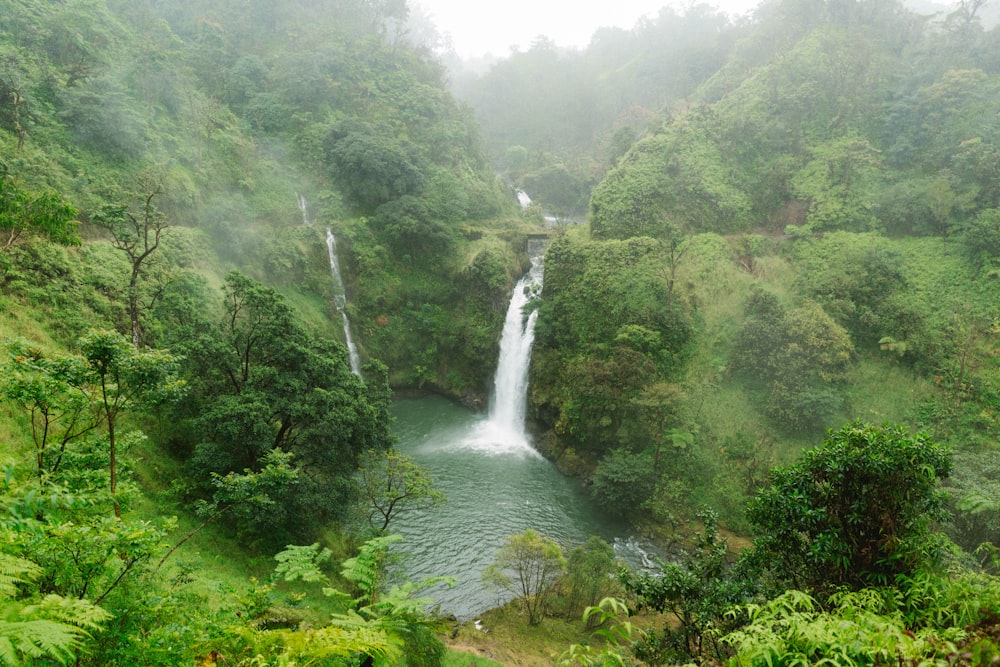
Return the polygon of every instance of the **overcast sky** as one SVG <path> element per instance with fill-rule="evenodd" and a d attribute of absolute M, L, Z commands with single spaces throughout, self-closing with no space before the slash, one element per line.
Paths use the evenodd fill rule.
<path fill-rule="evenodd" d="M 560 46 L 586 47 L 592 35 L 599 27 L 632 28 L 642 16 L 655 17 L 662 6 L 670 4 L 669 0 L 489 0 L 416 0 L 441 33 L 450 35 L 454 48 L 461 57 L 479 56 L 488 52 L 498 56 L 507 56 L 515 43 L 521 50 L 526 50 L 537 36 L 544 34 Z M 735 13 L 741 13 L 755 6 L 756 0 L 709 0 L 705 2 Z"/>

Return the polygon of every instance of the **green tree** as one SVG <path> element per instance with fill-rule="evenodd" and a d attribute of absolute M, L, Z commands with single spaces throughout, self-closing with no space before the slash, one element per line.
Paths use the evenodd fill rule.
<path fill-rule="evenodd" d="M 150 258 L 159 247 L 163 236 L 169 226 L 165 217 L 155 207 L 153 201 L 161 192 L 161 182 L 149 182 L 147 186 L 148 191 L 144 194 L 140 211 L 134 212 L 125 205 L 108 206 L 93 216 L 95 224 L 103 228 L 111 235 L 113 246 L 126 254 L 130 263 L 130 272 L 127 291 L 131 338 L 134 346 L 138 346 L 142 338 L 142 313 L 151 309 L 162 294 L 162 286 L 152 291 L 146 303 L 141 303 L 140 290 L 140 280 L 148 278 Z"/>
<path fill-rule="evenodd" d="M 445 495 L 434 488 L 429 472 L 405 455 L 394 449 L 381 451 L 369 450 L 361 458 L 358 473 L 358 490 L 370 528 L 378 534 L 385 534 L 391 521 L 401 515 L 437 507 L 445 502 Z"/>
<path fill-rule="evenodd" d="M 541 622 L 546 611 L 550 588 L 566 571 L 566 561 L 562 549 L 557 542 L 528 528 L 524 532 L 506 537 L 493 562 L 483 573 L 484 581 L 500 590 L 505 590 L 515 595 L 527 616 L 529 625 L 536 625 Z"/>
<path fill-rule="evenodd" d="M 628 516 L 640 509 L 653 494 L 658 480 L 657 473 L 650 456 L 645 453 L 634 453 L 624 448 L 620 448 L 611 451 L 603 457 L 591 476 L 591 494 L 605 510 L 612 514 L 620 516 Z"/>
<path fill-rule="evenodd" d="M 375 361 L 365 365 L 365 381 L 351 372 L 346 347 L 310 335 L 288 302 L 273 289 L 234 271 L 225 281 L 225 317 L 217 327 L 210 326 L 186 346 L 187 373 L 193 388 L 186 425 L 191 444 L 188 466 L 207 496 L 215 492 L 211 475 L 248 470 L 259 471 L 267 452 L 277 449 L 294 454 L 295 467 L 301 472 L 293 494 L 290 487 L 266 512 L 249 513 L 231 512 L 227 516 L 240 518 L 240 528 L 277 546 L 299 537 L 313 537 L 321 525 L 341 515 L 348 507 L 353 487 L 352 478 L 360 456 L 367 450 L 384 450 L 392 444 L 389 411 L 391 399 L 384 366 Z M 297 511 L 308 512 L 317 520 L 307 525 L 294 519 Z"/>
<path fill-rule="evenodd" d="M 748 506 L 747 515 L 757 534 L 750 557 L 796 587 L 804 586 L 821 587 L 883 585 L 891 583 L 898 574 L 912 574 L 917 568 L 934 561 L 934 542 L 930 532 L 934 521 L 944 518 L 942 493 L 938 488 L 939 481 L 952 468 L 947 450 L 924 435 L 908 435 L 903 427 L 889 424 L 881 427 L 854 421 L 829 434 L 821 446 L 808 451 L 797 464 L 772 470 L 767 485 Z"/>
<path fill-rule="evenodd" d="M 728 565 L 728 541 L 718 533 L 718 516 L 712 510 L 703 510 L 697 515 L 704 524 L 704 529 L 696 533 L 690 545 L 669 561 L 658 559 L 656 572 L 636 572 L 624 567 L 619 572 L 619 579 L 629 593 L 635 596 L 640 603 L 658 612 L 671 614 L 675 619 L 659 635 L 651 633 L 634 649 L 655 665 L 662 661 L 718 660 L 724 656 L 714 631 L 725 624 L 724 616 L 732 605 L 743 601 L 747 594 L 747 587 Z"/>
<path fill-rule="evenodd" d="M 100 425 L 101 415 L 97 408 L 96 388 L 90 382 L 89 366 L 84 358 L 68 355 L 46 355 L 23 340 L 10 343 L 7 347 L 9 362 L 4 368 L 0 389 L 3 395 L 28 413 L 31 425 L 31 434 L 35 450 L 35 465 L 38 478 L 58 473 L 68 447 L 90 433 Z"/>
<path fill-rule="evenodd" d="M 760 383 L 767 395 L 766 412 L 787 428 L 806 429 L 826 425 L 840 407 L 842 400 L 839 389 L 850 363 L 854 348 L 847 331 L 838 324 L 815 302 L 808 302 L 800 307 L 786 310 L 773 294 L 757 288 L 748 298 L 746 309 L 747 316 L 734 355 L 734 360 L 738 368 Z"/>
<path fill-rule="evenodd" d="M 987 271 L 991 269 L 1000 268 L 1000 209 L 990 208 L 981 211 L 970 221 L 964 227 L 961 235 L 962 245 L 968 257 L 980 271 Z"/>
<path fill-rule="evenodd" d="M 874 209 L 875 205 L 874 188 L 879 172 L 879 163 L 876 150 L 866 139 L 856 136 L 845 136 L 815 146 L 811 152 L 811 160 L 792 178 L 792 188 L 795 196 L 809 203 L 804 229 L 811 231 L 825 231 L 836 229 L 855 231 L 869 231 L 875 224 Z"/>
<path fill-rule="evenodd" d="M 0 243 L 0 251 L 6 251 L 25 239 L 33 235 L 41 236 L 51 241 L 65 245 L 77 245 L 81 242 L 77 231 L 78 223 L 76 219 L 78 212 L 76 208 L 52 192 L 33 193 L 19 187 L 8 173 L 4 165 L 0 165 L 0 232 L 4 237 Z"/>
<path fill-rule="evenodd" d="M 616 558 L 614 550 L 607 542 L 598 536 L 591 536 L 583 545 L 573 548 L 567 557 L 566 593 L 568 597 L 569 613 L 574 614 L 582 613 L 586 607 L 596 606 L 600 601 L 613 593 L 615 588 L 613 577 L 616 567 Z"/>
<path fill-rule="evenodd" d="M 120 418 L 126 411 L 145 408 L 178 398 L 183 389 L 183 382 L 178 379 L 178 360 L 164 350 L 138 350 L 119 334 L 113 332 L 92 330 L 78 342 L 82 352 L 91 368 L 92 380 L 97 387 L 97 399 L 107 430 L 109 454 L 109 490 L 114 502 L 115 515 L 120 517 L 120 509 L 116 495 L 118 483 L 118 428 Z"/>

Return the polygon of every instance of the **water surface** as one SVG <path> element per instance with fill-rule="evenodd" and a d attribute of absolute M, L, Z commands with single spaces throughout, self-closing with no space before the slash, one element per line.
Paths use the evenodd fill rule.
<path fill-rule="evenodd" d="M 485 415 L 475 414 L 443 398 L 434 396 L 399 400 L 393 405 L 400 450 L 431 471 L 436 487 L 447 495 L 447 502 L 442 508 L 398 518 L 390 529 L 405 536 L 398 550 L 406 553 L 403 564 L 411 582 L 430 576 L 451 576 L 458 580 L 453 588 L 436 587 L 431 594 L 440 605 L 442 611 L 466 620 L 508 599 L 490 591 L 481 583 L 482 572 L 491 564 L 505 537 L 530 528 L 559 542 L 567 551 L 595 534 L 611 542 L 622 533 L 617 524 L 601 514 L 575 481 L 565 477 L 530 447 L 507 439 Z"/>

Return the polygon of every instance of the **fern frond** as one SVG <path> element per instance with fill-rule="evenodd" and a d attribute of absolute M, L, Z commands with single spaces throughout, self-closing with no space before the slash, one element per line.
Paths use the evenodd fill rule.
<path fill-rule="evenodd" d="M 33 562 L 7 554 L 0 553 L 0 600 L 16 598 L 18 585 L 32 580 L 41 574 L 41 568 Z"/>
<path fill-rule="evenodd" d="M 49 594 L 40 603 L 25 608 L 22 614 L 36 613 L 45 619 L 74 626 L 88 630 L 96 630 L 100 628 L 100 624 L 112 616 L 103 609 L 87 600 L 66 598 L 53 594 Z"/>
<path fill-rule="evenodd" d="M 46 620 L 8 621 L 4 620 L 0 622 L 0 659 L 4 665 L 17 666 L 24 663 L 24 658 L 33 659 L 47 657 L 64 665 L 73 655 L 73 651 L 86 634 L 82 629 L 62 623 Z"/>

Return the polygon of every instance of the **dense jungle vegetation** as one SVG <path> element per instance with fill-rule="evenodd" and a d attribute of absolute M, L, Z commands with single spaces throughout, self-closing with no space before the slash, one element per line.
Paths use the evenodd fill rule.
<path fill-rule="evenodd" d="M 938 15 L 920 15 L 891 0 L 767 0 L 741 20 L 701 4 L 662 13 L 630 30 L 600 29 L 587 49 L 566 52 L 544 38 L 477 77 L 447 73 L 404 0 L 174 1 L 0 0 L 0 466 L 0 664 L 154 665 L 469 664 L 446 649 L 420 584 L 387 578 L 396 483 L 417 507 L 441 502 L 421 470 L 393 451 L 392 391 L 426 388 L 481 406 L 488 391 L 509 291 L 526 266 L 526 235 L 549 231 L 529 398 L 540 448 L 612 511 L 670 547 L 657 573 L 617 571 L 606 544 L 560 545 L 532 532 L 512 537 L 498 555 L 497 582 L 528 564 L 540 574 L 502 611 L 530 628 L 572 628 L 538 651 L 564 664 L 990 664 L 1000 652 L 1000 584 L 994 576 L 1000 525 L 1000 371 L 997 336 L 1000 331 L 1000 31 L 982 26 L 980 0 L 965 0 Z M 360 376 L 350 372 L 324 239 L 327 227 L 337 235 L 351 318 L 365 364 Z M 526 189 L 537 203 L 521 212 L 512 185 Z"/>

